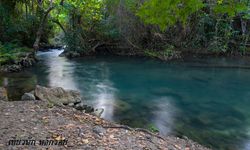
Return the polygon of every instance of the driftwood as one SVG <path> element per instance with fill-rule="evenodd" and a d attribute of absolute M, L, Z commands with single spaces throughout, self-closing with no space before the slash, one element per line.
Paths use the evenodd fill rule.
<path fill-rule="evenodd" d="M 155 134 L 145 129 L 141 128 L 132 128 L 128 126 L 124 125 L 120 125 L 118 126 L 103 126 L 103 128 L 120 128 L 125 129 L 130 131 L 134 131 L 143 132 L 148 134 L 152 136 L 154 136 L 163 140 L 167 140 L 165 138 L 157 134 Z"/>
<path fill-rule="evenodd" d="M 154 137 L 156 137 L 164 141 L 167 141 L 167 139 L 163 137 L 158 134 L 155 134 L 145 129 L 141 128 L 132 128 L 128 126 L 124 125 L 118 125 L 116 126 L 103 126 L 103 128 L 112 128 L 125 129 L 131 131 L 143 132 L 150 135 Z M 181 148 L 176 146 L 177 145 L 171 144 L 173 143 L 168 142 L 169 145 L 171 145 L 177 149 L 181 150 Z M 153 143 L 152 140 L 151 142 Z"/>
<path fill-rule="evenodd" d="M 103 43 L 98 42 L 95 46 L 93 46 L 91 50 L 94 52 L 95 52 L 96 48 L 98 48 L 100 46 L 106 45 Z"/>

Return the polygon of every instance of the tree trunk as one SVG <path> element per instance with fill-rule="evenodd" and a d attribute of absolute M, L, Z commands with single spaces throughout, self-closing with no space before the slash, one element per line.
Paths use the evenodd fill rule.
<path fill-rule="evenodd" d="M 242 35 L 244 36 L 246 33 L 246 29 L 247 23 L 243 18 L 242 20 L 242 16 L 240 19 L 241 21 L 241 25 Z"/>
<path fill-rule="evenodd" d="M 43 33 L 44 26 L 48 15 L 50 12 L 51 11 L 56 7 L 52 7 L 52 6 L 49 8 L 48 9 L 44 14 L 41 21 L 39 28 L 36 34 L 36 39 L 33 45 L 34 50 L 37 51 L 39 49 L 39 45 L 40 43 L 41 37 Z"/>
<path fill-rule="evenodd" d="M 66 34 L 66 31 L 61 23 L 57 20 L 51 20 L 55 23 L 63 30 L 64 34 Z"/>

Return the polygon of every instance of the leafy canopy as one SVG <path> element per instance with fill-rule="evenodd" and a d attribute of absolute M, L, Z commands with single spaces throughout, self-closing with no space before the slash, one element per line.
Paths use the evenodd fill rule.
<path fill-rule="evenodd" d="M 162 30 L 163 30 L 170 26 L 175 25 L 178 21 L 184 24 L 185 24 L 189 16 L 204 7 L 203 1 L 199 0 L 148 0 L 140 7 L 138 12 L 137 13 L 137 14 L 145 23 L 150 24 L 159 25 Z"/>

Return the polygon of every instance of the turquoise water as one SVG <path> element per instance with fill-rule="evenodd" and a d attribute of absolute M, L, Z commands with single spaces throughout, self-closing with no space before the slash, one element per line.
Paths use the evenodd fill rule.
<path fill-rule="evenodd" d="M 18 93 L 27 92 L 33 88 L 35 84 L 39 84 L 49 86 L 59 86 L 70 89 L 80 90 L 87 103 L 99 108 L 105 108 L 103 118 L 135 127 L 142 127 L 147 128 L 153 126 L 160 130 L 161 134 L 168 135 L 186 136 L 195 141 L 202 144 L 215 149 L 242 150 L 250 150 L 250 69 L 245 68 L 241 69 L 234 66 L 250 66 L 250 61 L 246 59 L 235 60 L 233 59 L 199 59 L 191 61 L 188 60 L 184 61 L 163 62 L 156 60 L 141 58 L 113 57 L 93 57 L 70 60 L 57 56 L 62 51 L 51 51 L 53 52 L 38 53 L 38 57 L 42 60 L 35 67 L 28 69 L 24 72 L 10 75 L 1 75 L 1 81 L 9 90 L 13 99 L 19 97 Z M 235 67 L 229 68 L 223 67 L 232 65 Z"/>

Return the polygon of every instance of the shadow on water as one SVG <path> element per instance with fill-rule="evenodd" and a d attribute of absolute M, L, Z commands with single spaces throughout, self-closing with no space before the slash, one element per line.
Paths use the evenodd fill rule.
<path fill-rule="evenodd" d="M 8 74 L 9 75 L 4 74 L 0 75 L 0 86 L 6 87 L 8 94 L 9 100 L 20 100 L 23 93 L 32 91 L 37 83 L 37 79 L 34 75 L 29 73 L 23 72 L 22 74 L 18 73 Z"/>

